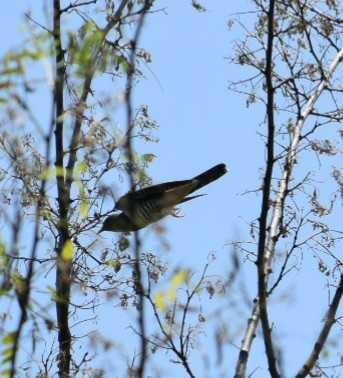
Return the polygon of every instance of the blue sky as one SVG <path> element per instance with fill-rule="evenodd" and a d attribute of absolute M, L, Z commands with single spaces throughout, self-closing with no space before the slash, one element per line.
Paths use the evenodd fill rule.
<path fill-rule="evenodd" d="M 135 91 L 135 104 L 145 103 L 149 105 L 150 113 L 160 126 L 156 133 L 159 139 L 159 143 L 139 146 L 143 152 L 153 152 L 157 157 L 149 171 L 154 183 L 188 178 L 199 173 L 220 162 L 226 163 L 230 169 L 228 174 L 201 191 L 209 195 L 183 205 L 184 218 L 178 219 L 170 217 L 163 221 L 167 228 L 166 238 L 170 245 L 170 250 L 163 249 L 158 241 L 150 236 L 151 231 L 142 231 L 145 242 L 143 249 L 154 250 L 170 267 L 170 272 L 177 267 L 189 268 L 198 276 L 212 251 L 217 257 L 210 269 L 210 275 L 224 277 L 230 269 L 231 240 L 248 238 L 250 221 L 258 216 L 260 196 L 256 194 L 242 195 L 245 191 L 259 187 L 265 152 L 263 142 L 258 136 L 263 118 L 263 109 L 259 106 L 246 107 L 244 98 L 228 90 L 228 82 L 244 75 L 243 67 L 231 66 L 226 58 L 232 54 L 233 41 L 241 36 L 239 29 L 228 29 L 227 24 L 231 14 L 237 11 L 248 10 L 247 2 L 209 1 L 202 2 L 209 11 L 200 14 L 191 7 L 190 1 L 177 2 L 163 0 L 157 6 L 165 11 L 150 16 L 145 26 L 141 45 L 152 53 L 152 65 L 142 68 L 146 79 L 140 81 Z M 311 251 L 305 251 L 302 258 L 301 269 L 292 272 L 285 280 L 283 286 L 272 300 L 271 318 L 275 323 L 276 339 L 283 349 L 287 376 L 291 377 L 306 357 L 321 325 L 328 299 L 325 276 L 318 273 L 315 259 L 311 257 Z M 92 328 L 101 330 L 108 337 L 120 342 L 130 354 L 132 349 L 129 325 L 135 322 L 134 311 L 117 309 L 110 303 L 104 303 L 99 307 L 98 320 L 92 323 Z M 4 51 L 24 38 L 20 29 L 24 10 L 31 8 L 34 14 L 41 14 L 41 1 L 15 1 L 6 4 L 6 14 L 0 27 L 1 36 L 0 51 Z M 210 320 L 205 325 L 198 344 L 190 356 L 197 377 L 205 376 L 201 358 L 204 350 L 210 347 L 210 354 L 215 355 L 212 333 L 216 320 Z M 217 321 L 228 323 L 235 338 L 234 342 L 238 347 L 250 312 L 242 305 L 240 314 L 224 311 Z M 224 363 L 219 368 L 212 363 L 208 377 L 231 376 L 238 353 L 236 346 L 228 345 L 225 349 Z M 258 367 L 253 377 L 262 378 L 267 376 L 263 346 L 259 337 L 254 343 L 254 349 L 249 366 L 249 372 Z M 244 262 L 243 269 L 244 282 L 252 299 L 256 292 L 256 275 L 254 263 Z M 237 293 L 228 292 L 222 298 L 202 299 L 205 317 L 218 307 L 224 307 L 231 297 L 237 299 Z M 169 364 L 162 376 L 167 377 L 180 376 L 181 368 Z M 105 366 L 112 363 L 109 352 L 102 357 L 100 352 L 94 365 Z M 120 369 L 126 361 L 122 355 L 115 367 Z M 115 240 L 116 236 L 112 237 L 106 236 L 105 241 Z M 120 187 L 120 183 L 116 183 L 120 194 L 124 193 Z M 158 364 L 158 358 L 152 357 L 153 364 Z M 332 361 L 337 361 L 339 355 L 333 355 Z M 169 356 L 161 355 L 167 363 Z"/>

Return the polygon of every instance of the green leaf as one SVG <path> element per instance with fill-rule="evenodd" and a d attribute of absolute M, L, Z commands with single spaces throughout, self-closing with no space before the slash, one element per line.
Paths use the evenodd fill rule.
<path fill-rule="evenodd" d="M 155 155 L 151 153 L 147 153 L 149 154 L 144 154 L 142 155 L 142 159 L 146 162 L 150 163 L 151 162 L 156 158 L 156 155 Z"/>
<path fill-rule="evenodd" d="M 158 292 L 155 296 L 155 303 L 157 308 L 162 311 L 166 311 L 169 302 L 174 302 L 177 298 L 177 291 L 180 286 L 189 281 L 190 277 L 190 270 L 180 270 L 172 277 L 170 283 L 170 287 L 166 291 L 162 291 Z"/>
<path fill-rule="evenodd" d="M 63 296 L 64 295 L 58 295 L 55 289 L 50 286 L 48 286 L 48 290 L 51 294 L 53 300 L 58 303 L 67 303 L 66 297 L 65 299 Z"/>
<path fill-rule="evenodd" d="M 41 179 L 47 180 L 56 176 L 59 177 L 64 177 L 66 171 L 64 167 L 47 167 L 41 174 Z"/>
<path fill-rule="evenodd" d="M 119 65 L 125 73 L 129 73 L 131 69 L 131 66 L 128 60 L 125 56 L 121 55 L 120 55 L 115 58 L 117 69 L 119 68 Z"/>
<path fill-rule="evenodd" d="M 7 257 L 6 254 L 6 246 L 4 242 L 0 240 L 0 258 Z"/>
<path fill-rule="evenodd" d="M 2 351 L 2 358 L 1 360 L 2 364 L 5 364 L 11 361 L 13 356 L 14 351 L 12 346 L 7 348 Z"/>
<path fill-rule="evenodd" d="M 8 294 L 11 289 L 12 288 L 11 283 L 7 283 L 6 281 L 5 286 L 6 284 L 6 288 L 4 288 L 0 289 L 0 297 L 5 295 Z"/>
<path fill-rule="evenodd" d="M 78 51 L 75 55 L 76 62 L 80 65 L 80 74 L 85 74 L 89 67 L 94 63 L 100 46 L 103 41 L 104 37 L 104 32 L 98 29 L 94 30 L 94 26 L 91 25 L 86 31 L 84 39 L 83 38 L 82 43 L 79 47 Z"/>
<path fill-rule="evenodd" d="M 89 170 L 89 166 L 85 162 L 81 162 L 76 166 L 75 171 L 81 175 L 85 173 Z"/>
<path fill-rule="evenodd" d="M 0 376 L 4 378 L 10 377 L 12 372 L 11 369 L 6 369 L 1 371 L 0 372 Z"/>
<path fill-rule="evenodd" d="M 107 261 L 106 264 L 107 265 L 113 268 L 116 273 L 118 273 L 120 270 L 122 266 L 122 265 L 120 261 L 121 260 L 109 260 L 111 261 Z"/>
<path fill-rule="evenodd" d="M 177 288 L 181 286 L 184 283 L 188 282 L 190 277 L 190 271 L 188 270 L 181 270 L 175 274 L 172 278 L 171 280 L 171 284 L 173 288 Z"/>
<path fill-rule="evenodd" d="M 1 342 L 2 344 L 6 345 L 11 344 L 12 346 L 14 342 L 17 334 L 17 332 L 15 331 L 11 332 L 10 332 L 5 336 L 4 336 Z"/>
<path fill-rule="evenodd" d="M 75 253 L 75 249 L 74 244 L 70 239 L 65 242 L 65 243 L 62 250 L 61 255 L 62 260 L 70 262 L 73 258 Z"/>
<path fill-rule="evenodd" d="M 16 272 L 12 274 L 12 280 L 14 284 L 16 290 L 19 296 L 20 295 L 26 295 L 27 287 L 27 283 L 25 278 L 17 272 Z"/>
<path fill-rule="evenodd" d="M 2 77 L 6 75 L 18 75 L 23 73 L 21 67 L 17 65 L 14 67 L 7 67 L 0 71 L 0 76 Z"/>
<path fill-rule="evenodd" d="M 82 218 L 86 218 L 88 215 L 90 207 L 90 203 L 88 195 L 85 187 L 82 182 L 79 182 L 79 191 L 81 199 L 80 211 L 81 215 Z"/>
<path fill-rule="evenodd" d="M 154 303 L 155 302 L 157 308 L 162 311 L 165 311 L 167 307 L 167 301 L 166 294 L 162 292 L 160 292 L 155 295 Z"/>

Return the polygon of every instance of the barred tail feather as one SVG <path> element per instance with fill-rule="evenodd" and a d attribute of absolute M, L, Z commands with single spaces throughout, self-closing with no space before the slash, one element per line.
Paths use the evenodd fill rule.
<path fill-rule="evenodd" d="M 227 169 L 225 164 L 221 163 L 213 167 L 197 176 L 196 176 L 192 179 L 195 179 L 199 181 L 199 183 L 195 189 L 192 192 L 201 188 L 202 187 L 207 185 L 213 181 L 217 180 L 227 172 Z"/>

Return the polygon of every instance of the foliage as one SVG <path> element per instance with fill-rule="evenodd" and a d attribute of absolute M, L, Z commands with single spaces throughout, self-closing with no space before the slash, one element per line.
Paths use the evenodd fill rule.
<path fill-rule="evenodd" d="M 264 342 L 267 366 L 272 377 L 284 376 L 277 332 L 271 325 L 278 322 L 270 314 L 271 302 L 294 269 L 301 271 L 303 261 L 313 258 L 318 268 L 315 274 L 326 277 L 331 295 L 326 315 L 307 359 L 298 370 L 297 377 L 309 375 L 323 376 L 329 371 L 318 362 L 339 346 L 339 339 L 328 340 L 328 335 L 337 323 L 337 313 L 343 290 L 342 261 L 339 253 L 342 239 L 341 220 L 337 221 L 334 214 L 343 203 L 343 175 L 341 167 L 342 109 L 340 97 L 342 90 L 342 13 L 338 1 L 253 0 L 251 11 L 233 16 L 228 25 L 241 27 L 242 40 L 236 40 L 231 62 L 239 67 L 242 77 L 230 83 L 230 89 L 246 97 L 246 107 L 253 107 L 261 117 L 259 132 L 266 147 L 262 181 L 253 192 L 261 197 L 260 213 L 250 222 L 250 239 L 235 241 L 227 277 L 208 274 L 214 260 L 211 256 L 201 272 L 182 265 L 172 271 L 165 257 L 146 249 L 143 233 L 101 239 L 97 232 L 105 217 L 113 212 L 120 185 L 132 190 L 150 185 L 149 167 L 157 157 L 152 151 L 158 125 L 151 117 L 148 104 L 135 104 L 133 92 L 143 79 L 152 58 L 140 39 L 147 17 L 162 10 L 154 0 L 98 0 L 69 2 L 53 0 L 44 23 L 30 13 L 26 14 L 25 39 L 2 56 L 0 62 L 0 104 L 2 108 L 0 123 L 0 222 L 3 230 L 0 236 L 1 375 L 11 377 L 24 374 L 41 376 L 105 376 L 109 371 L 96 365 L 103 354 L 112 363 L 114 354 L 124 356 L 129 363 L 116 367 L 122 376 L 143 377 L 151 373 L 154 362 L 167 356 L 169 363 L 175 363 L 190 377 L 198 376 L 197 361 L 206 322 L 213 321 L 217 364 L 220 368 L 227 345 L 237 345 L 242 340 L 235 370 L 236 378 L 247 376 L 249 360 L 254 353 L 254 339 L 257 334 Z M 99 308 L 109 307 L 116 340 L 98 330 Z M 259 281 L 252 301 L 242 273 L 242 261 L 256 270 Z M 114 307 L 124 316 L 137 315 L 137 321 L 124 331 L 113 319 Z M 164 229 L 158 225 L 153 229 L 160 246 L 166 246 Z M 188 4 L 199 12 L 206 12 L 205 6 L 193 0 Z M 132 350 L 126 351 L 121 339 L 134 340 Z M 206 351 L 204 360 L 215 358 Z M 259 323 L 262 327 L 262 336 L 257 333 Z"/>

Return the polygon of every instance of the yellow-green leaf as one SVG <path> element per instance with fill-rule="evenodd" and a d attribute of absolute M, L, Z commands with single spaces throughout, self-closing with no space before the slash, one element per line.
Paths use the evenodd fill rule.
<path fill-rule="evenodd" d="M 73 259 L 75 251 L 74 244 L 72 241 L 71 239 L 67 240 L 63 247 L 61 255 L 61 258 L 65 261 L 70 261 Z"/>
<path fill-rule="evenodd" d="M 121 55 L 120 55 L 116 57 L 116 63 L 118 67 L 121 66 L 124 72 L 127 73 L 130 71 L 130 64 L 128 60 L 125 56 Z"/>
<path fill-rule="evenodd" d="M 13 356 L 14 351 L 12 346 L 10 346 L 2 351 L 2 363 L 4 364 L 10 362 Z"/>
<path fill-rule="evenodd" d="M 161 292 L 160 292 L 155 295 L 155 302 L 156 306 L 159 310 L 164 311 L 166 310 L 167 306 L 166 296 L 165 293 Z"/>
<path fill-rule="evenodd" d="M 49 167 L 42 171 L 41 177 L 42 179 L 47 180 L 56 176 L 60 177 L 64 177 L 65 173 L 65 171 L 64 167 Z"/>
<path fill-rule="evenodd" d="M 190 274 L 189 270 L 181 270 L 173 276 L 171 280 L 171 284 L 173 288 L 177 288 L 181 286 L 182 284 L 186 283 L 189 279 Z"/>
<path fill-rule="evenodd" d="M 15 331 L 11 332 L 9 332 L 2 340 L 2 344 L 6 345 L 11 344 L 13 344 L 15 340 L 17 332 Z"/>
<path fill-rule="evenodd" d="M 81 201 L 80 211 L 82 218 L 86 218 L 88 215 L 90 207 L 90 204 L 88 196 L 86 192 L 85 187 L 82 182 L 79 182 L 79 186 Z"/>
<path fill-rule="evenodd" d="M 12 275 L 12 279 L 16 290 L 19 295 L 22 295 L 26 293 L 27 287 L 27 283 L 25 278 L 17 272 L 13 274 Z"/>
<path fill-rule="evenodd" d="M 67 303 L 67 299 L 61 294 L 61 295 L 58 294 L 55 289 L 50 286 L 48 286 L 48 290 L 50 293 L 52 297 L 52 298 L 55 302 L 62 303 Z"/>
<path fill-rule="evenodd" d="M 89 205 L 89 201 L 85 199 L 83 201 L 82 199 L 81 208 L 81 214 L 82 218 L 86 218 L 89 212 L 90 207 Z"/>
<path fill-rule="evenodd" d="M 143 153 L 142 158 L 144 161 L 149 163 L 153 161 L 156 157 L 157 156 L 151 153 L 146 153 L 148 154 L 144 154 Z"/>
<path fill-rule="evenodd" d="M 111 260 L 106 262 L 106 266 L 107 265 L 113 268 L 116 273 L 118 273 L 120 270 L 122 265 L 120 261 L 120 260 L 115 259 L 117 260 Z"/>
<path fill-rule="evenodd" d="M 2 240 L 0 240 L 0 255 L 1 257 L 6 255 L 6 246 Z"/>
<path fill-rule="evenodd" d="M 86 36 L 83 40 L 79 50 L 77 59 L 80 66 L 81 70 L 86 68 L 87 69 L 89 65 L 89 64 L 93 63 L 94 58 L 98 48 L 100 44 L 103 40 L 103 31 L 99 30 L 94 30 L 91 34 Z"/>
<path fill-rule="evenodd" d="M 12 372 L 11 369 L 6 369 L 1 371 L 0 372 L 0 376 L 4 378 L 10 377 Z"/>
<path fill-rule="evenodd" d="M 77 165 L 76 169 L 76 173 L 77 172 L 81 174 L 85 174 L 83 173 L 87 172 L 89 167 L 88 166 L 85 162 L 81 162 Z"/>

